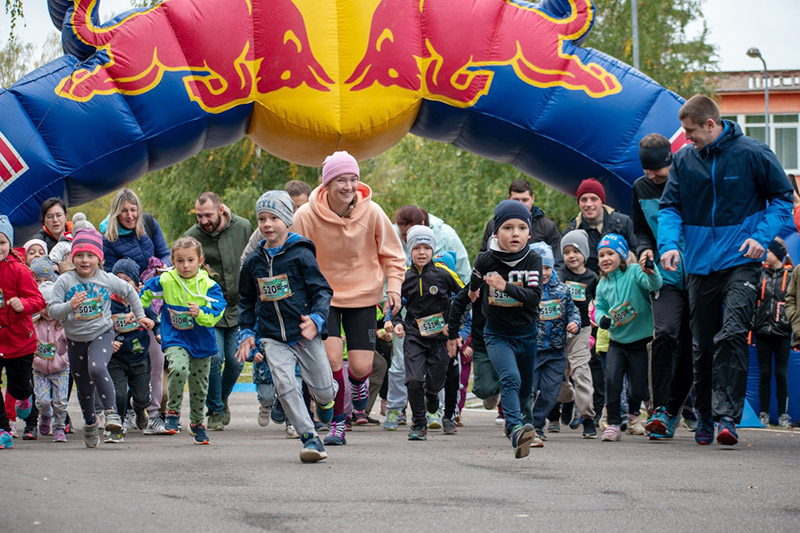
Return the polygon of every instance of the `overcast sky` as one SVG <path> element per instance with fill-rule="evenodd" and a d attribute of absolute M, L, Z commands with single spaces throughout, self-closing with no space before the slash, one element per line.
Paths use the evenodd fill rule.
<path fill-rule="evenodd" d="M 705 0 L 703 9 L 710 32 L 710 41 L 717 46 L 721 70 L 762 70 L 760 60 L 750 58 L 745 54 L 749 47 L 759 47 L 769 69 L 800 69 L 800 56 L 796 45 L 797 25 L 800 20 L 800 0 L 762 0 L 755 2 L 751 0 Z M 49 32 L 54 31 L 47 12 L 47 0 L 23 0 L 26 27 L 18 27 L 16 33 L 22 40 L 39 44 L 45 40 Z M 101 0 L 101 19 L 105 20 L 130 8 L 129 0 Z M 9 18 L 5 13 L 0 13 L 0 41 L 5 42 L 8 36 Z"/>

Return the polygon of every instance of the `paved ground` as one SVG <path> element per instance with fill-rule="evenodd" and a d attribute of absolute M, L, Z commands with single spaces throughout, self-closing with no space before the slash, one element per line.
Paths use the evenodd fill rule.
<path fill-rule="evenodd" d="M 320 530 L 368 531 L 425 530 L 628 530 L 729 531 L 733 530 L 800 531 L 800 431 L 740 430 L 741 443 L 733 448 L 696 446 L 690 433 L 681 429 L 673 442 L 651 442 L 643 437 L 624 436 L 620 444 L 581 440 L 578 430 L 550 435 L 544 448 L 531 450 L 529 458 L 516 460 L 492 415 L 479 409 L 466 412 L 466 425 L 453 437 L 432 431 L 427 442 L 408 442 L 403 432 L 386 432 L 374 427 L 357 429 L 347 434 L 348 446 L 329 449 L 329 460 L 307 466 L 299 463 L 299 440 L 286 440 L 280 426 L 258 427 L 255 394 L 235 393 L 231 400 L 233 423 L 223 432 L 211 433 L 211 446 L 193 446 L 188 433 L 172 436 L 145 436 L 134 430 L 123 444 L 84 448 L 80 431 L 65 445 L 55 445 L 48 437 L 31 443 L 15 439 L 16 449 L 0 451 L 0 531 L 139 531 L 158 528 L 181 531 Z"/>

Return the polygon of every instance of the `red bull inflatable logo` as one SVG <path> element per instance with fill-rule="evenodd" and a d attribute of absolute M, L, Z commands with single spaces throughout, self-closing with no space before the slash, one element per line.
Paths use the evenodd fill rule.
<path fill-rule="evenodd" d="M 48 0 L 51 17 L 62 38 L 65 55 L 33 72 L 7 90 L 0 90 L 0 171 L 0 213 L 8 214 L 16 225 L 36 225 L 40 203 L 50 196 L 60 196 L 73 205 L 91 200 L 146 173 L 180 162 L 201 150 L 231 144 L 246 135 L 271 154 L 296 163 L 317 166 L 334 150 L 348 150 L 362 160 L 382 153 L 408 133 L 454 144 L 488 158 L 509 162 L 527 174 L 567 192 L 573 192 L 582 178 L 593 176 L 606 182 L 609 201 L 629 206 L 630 185 L 639 176 L 638 139 L 655 131 L 679 142 L 677 112 L 683 100 L 622 63 L 582 45 L 596 19 L 593 0 L 386 0 L 165 0 L 152 7 L 132 10 L 104 23 L 99 20 L 97 0 Z"/>

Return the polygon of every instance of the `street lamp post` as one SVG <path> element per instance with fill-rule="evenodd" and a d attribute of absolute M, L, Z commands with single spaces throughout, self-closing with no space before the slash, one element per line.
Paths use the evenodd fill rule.
<path fill-rule="evenodd" d="M 766 138 L 766 145 L 771 148 L 771 134 L 769 108 L 769 77 L 766 63 L 759 49 L 755 47 L 752 47 L 747 50 L 747 56 L 760 59 L 763 65 L 764 71 L 764 82 L 765 104 L 765 116 Z"/>

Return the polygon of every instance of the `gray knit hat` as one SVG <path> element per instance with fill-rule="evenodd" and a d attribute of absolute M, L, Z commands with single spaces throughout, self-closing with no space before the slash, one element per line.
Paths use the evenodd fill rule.
<path fill-rule="evenodd" d="M 263 193 L 256 202 L 256 215 L 263 212 L 267 212 L 275 215 L 281 219 L 288 227 L 293 224 L 294 204 L 290 196 L 286 191 L 278 190 L 273 190 Z"/>
<path fill-rule="evenodd" d="M 582 229 L 577 229 L 569 232 L 562 237 L 560 247 L 561 253 L 563 257 L 565 246 L 572 246 L 578 249 L 580 253 L 584 256 L 584 260 L 588 260 L 590 253 L 588 241 L 588 235 L 586 231 Z"/>
<path fill-rule="evenodd" d="M 422 225 L 414 225 L 407 232 L 406 239 L 409 251 L 412 251 L 416 246 L 423 245 L 429 246 L 432 250 L 436 250 L 436 241 L 433 230 L 430 227 Z"/>

